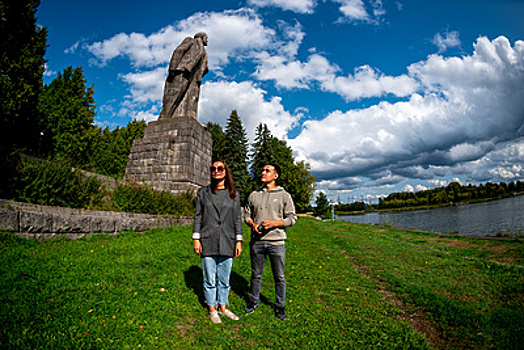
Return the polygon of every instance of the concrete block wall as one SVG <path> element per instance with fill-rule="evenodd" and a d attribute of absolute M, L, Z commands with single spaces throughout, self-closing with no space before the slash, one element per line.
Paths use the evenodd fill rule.
<path fill-rule="evenodd" d="M 152 228 L 166 228 L 172 226 L 193 225 L 193 216 L 163 215 L 154 215 L 112 212 L 87 210 L 37 205 L 0 199 L 0 231 L 5 230 L 13 231 L 17 235 L 29 238 L 46 239 L 61 236 L 73 239 L 88 235 L 105 233 L 116 234 L 121 231 L 133 231 L 142 232 Z"/>

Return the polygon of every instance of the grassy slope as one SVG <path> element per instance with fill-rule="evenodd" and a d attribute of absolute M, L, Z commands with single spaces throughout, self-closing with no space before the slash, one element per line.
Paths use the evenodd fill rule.
<path fill-rule="evenodd" d="M 223 319 L 223 325 L 211 325 L 204 310 L 200 261 L 192 251 L 189 227 L 149 231 L 145 234 L 123 233 L 116 237 L 98 236 L 72 241 L 58 239 L 42 242 L 20 239 L 4 234 L 0 239 L 0 348 L 81 348 L 85 349 L 188 348 L 258 349 L 277 348 L 321 349 L 330 348 L 465 348 L 518 348 L 524 341 L 524 269 L 495 263 L 499 261 L 512 265 L 524 265 L 523 243 L 516 241 L 491 241 L 468 237 L 442 236 L 339 222 L 323 222 L 301 217 L 296 226 L 288 230 L 286 277 L 288 321 L 281 322 L 273 315 L 274 287 L 269 266 L 264 273 L 262 304 L 254 314 L 244 315 L 242 311 L 247 299 L 250 270 L 248 245 L 244 244 L 244 253 L 234 261 L 231 284 L 230 308 L 242 317 L 239 322 Z"/>

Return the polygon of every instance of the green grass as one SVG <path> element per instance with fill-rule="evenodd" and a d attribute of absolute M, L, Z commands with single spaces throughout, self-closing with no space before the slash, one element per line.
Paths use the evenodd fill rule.
<path fill-rule="evenodd" d="M 268 265 L 264 274 L 261 306 L 251 315 L 242 312 L 248 297 L 250 266 L 247 241 L 241 256 L 234 261 L 231 282 L 230 308 L 241 317 L 240 322 L 224 319 L 221 325 L 212 325 L 203 306 L 202 273 L 199 258 L 193 253 L 190 226 L 151 231 L 142 234 L 127 232 L 114 236 L 94 236 L 73 241 L 58 239 L 47 241 L 26 240 L 7 234 L 0 235 L 0 347 L 16 349 L 52 349 L 71 348 L 94 349 L 271 349 L 275 348 L 320 349 L 375 349 L 482 348 L 517 349 L 524 343 L 524 270 L 516 265 L 523 265 L 523 244 L 519 241 L 492 241 L 468 237 L 446 236 L 338 222 L 323 222 L 301 217 L 297 224 L 288 230 L 286 274 L 288 319 L 282 322 L 275 317 L 271 305 L 275 297 L 271 271 Z M 250 236 L 245 226 L 245 240 Z"/>

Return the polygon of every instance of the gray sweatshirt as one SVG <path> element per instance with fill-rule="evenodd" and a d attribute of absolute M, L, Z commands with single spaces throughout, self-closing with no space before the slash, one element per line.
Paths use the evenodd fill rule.
<path fill-rule="evenodd" d="M 285 191 L 282 187 L 278 186 L 274 189 L 268 190 L 264 188 L 251 193 L 248 198 L 245 215 L 245 223 L 251 220 L 258 225 L 265 220 L 283 220 L 285 225 L 284 228 L 274 228 L 259 235 L 252 230 L 252 243 L 263 242 L 277 244 L 282 244 L 287 237 L 285 228 L 294 225 L 296 222 L 297 218 L 293 201 L 289 193 Z"/>

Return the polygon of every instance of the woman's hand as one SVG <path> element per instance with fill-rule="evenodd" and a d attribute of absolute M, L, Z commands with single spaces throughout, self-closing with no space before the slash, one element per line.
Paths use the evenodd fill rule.
<path fill-rule="evenodd" d="M 200 256 L 202 252 L 202 247 L 200 241 L 200 240 L 195 239 L 194 242 L 194 250 L 196 254 Z"/>
<path fill-rule="evenodd" d="M 236 243 L 235 252 L 235 257 L 237 257 L 241 254 L 242 250 L 242 243 L 241 241 L 237 241 Z"/>

